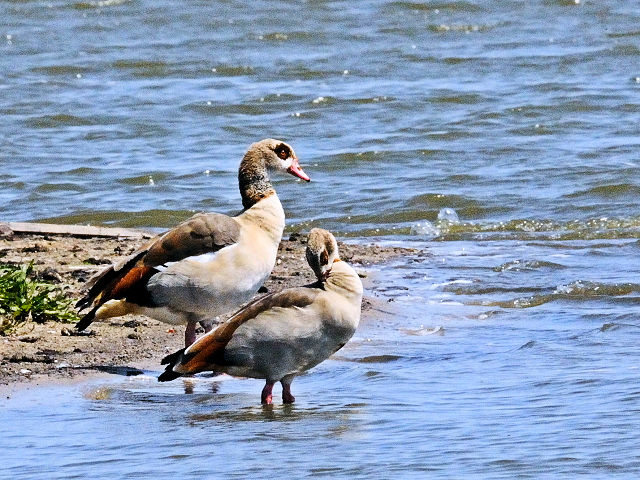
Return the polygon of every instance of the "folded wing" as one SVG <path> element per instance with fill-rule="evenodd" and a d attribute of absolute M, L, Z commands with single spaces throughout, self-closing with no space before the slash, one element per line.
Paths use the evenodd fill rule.
<path fill-rule="evenodd" d="M 322 290 L 315 288 L 299 287 L 268 295 L 254 301 L 235 314 L 226 322 L 220 325 L 216 329 L 199 339 L 187 349 L 183 349 L 165 357 L 161 363 L 167 366 L 164 373 L 159 377 L 159 381 L 167 381 L 172 380 L 184 374 L 193 373 L 209 370 L 216 366 L 225 366 L 224 350 L 239 327 L 254 319 L 259 315 L 277 309 L 300 309 L 312 304 Z"/>
<path fill-rule="evenodd" d="M 240 225 L 231 217 L 216 213 L 207 213 L 195 215 L 164 234 L 150 241 L 124 260 L 106 269 L 89 281 L 85 296 L 77 302 L 76 306 L 81 309 L 91 307 L 91 311 L 86 314 L 76 326 L 79 330 L 85 329 L 93 320 L 97 309 L 106 302 L 113 299 L 123 299 L 141 305 L 147 305 L 152 302 L 146 287 L 148 280 L 165 264 L 180 261 L 194 256 L 216 252 L 225 247 L 235 244 L 238 240 L 240 232 Z"/>

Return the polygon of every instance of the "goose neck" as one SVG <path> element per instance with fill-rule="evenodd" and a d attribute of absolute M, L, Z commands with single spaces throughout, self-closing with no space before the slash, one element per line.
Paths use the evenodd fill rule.
<path fill-rule="evenodd" d="M 239 187 L 242 199 L 242 203 L 245 210 L 250 208 L 261 200 L 276 192 L 275 191 L 270 181 L 268 173 L 264 163 L 255 158 L 252 152 L 248 152 L 241 163 L 238 174 Z"/>

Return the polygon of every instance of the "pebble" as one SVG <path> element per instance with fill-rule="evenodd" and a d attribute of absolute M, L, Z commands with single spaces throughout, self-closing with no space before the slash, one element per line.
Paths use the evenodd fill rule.
<path fill-rule="evenodd" d="M 29 343 L 34 343 L 38 341 L 40 337 L 39 336 L 31 335 L 26 335 L 18 337 L 18 339 L 20 342 Z"/>

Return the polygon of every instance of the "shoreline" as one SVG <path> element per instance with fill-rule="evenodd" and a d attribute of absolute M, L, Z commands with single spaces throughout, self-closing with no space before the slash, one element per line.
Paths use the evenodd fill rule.
<path fill-rule="evenodd" d="M 28 322 L 9 335 L 0 337 L 0 389 L 3 393 L 20 388 L 40 385 L 44 383 L 74 381 L 90 375 L 103 374 L 139 375 L 145 367 L 160 369 L 160 361 L 163 356 L 184 346 L 184 327 L 166 324 L 141 315 L 128 315 L 93 323 L 86 333 L 76 332 L 71 323 L 49 321 L 43 324 Z M 86 281 L 109 264 L 130 254 L 150 236 L 145 232 L 135 235 L 121 236 L 114 230 L 114 235 L 93 236 L 88 230 L 82 236 L 62 231 L 57 233 L 33 232 L 5 232 L 0 238 L 0 264 L 24 264 L 33 260 L 35 270 L 40 278 L 58 285 L 71 299 L 79 298 L 82 287 Z M 275 267 L 265 285 L 269 292 L 310 283 L 314 277 L 305 260 L 306 235 L 294 233 L 281 242 Z M 365 296 L 363 300 L 363 320 L 372 315 L 376 301 L 366 294 L 367 268 L 407 254 L 417 254 L 419 249 L 339 242 L 341 257 L 356 269 L 365 282 Z"/>

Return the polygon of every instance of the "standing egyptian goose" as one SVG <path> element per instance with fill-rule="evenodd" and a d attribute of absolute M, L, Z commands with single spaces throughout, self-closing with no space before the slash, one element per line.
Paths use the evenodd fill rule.
<path fill-rule="evenodd" d="M 269 179 L 269 172 L 278 171 L 287 172 L 308 182 L 309 178 L 300 167 L 293 149 L 282 141 L 267 139 L 251 145 L 240 164 L 238 176 L 244 211 L 237 216 L 231 217 L 217 213 L 200 213 L 147 243 L 127 258 L 105 270 L 88 282 L 86 295 L 76 304 L 81 310 L 90 306 L 90 311 L 76 324 L 77 330 L 84 330 L 93 320 L 119 316 L 129 313 L 142 314 L 172 324 L 186 324 L 185 346 L 194 342 L 197 323 L 234 310 L 251 299 L 272 272 L 285 224 L 284 210 Z"/>
<path fill-rule="evenodd" d="M 325 230 L 315 228 L 310 231 L 306 254 L 307 260 L 319 281 L 309 286 L 290 288 L 278 293 L 269 294 L 253 302 L 212 331 L 201 337 L 190 347 L 178 351 L 164 358 L 161 364 L 168 364 L 165 370 L 159 377 L 159 381 L 168 381 L 184 375 L 210 370 L 238 376 L 267 379 L 261 397 L 262 403 L 272 404 L 272 388 L 277 381 L 281 381 L 283 403 L 295 402 L 290 387 L 294 377 L 322 362 L 342 347 L 353 335 L 358 325 L 360 318 L 363 289 L 359 276 L 346 262 L 339 260 L 337 243 L 332 234 Z"/>

